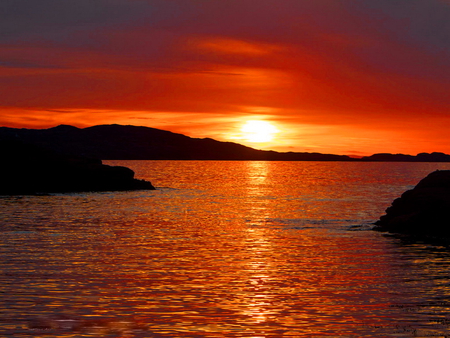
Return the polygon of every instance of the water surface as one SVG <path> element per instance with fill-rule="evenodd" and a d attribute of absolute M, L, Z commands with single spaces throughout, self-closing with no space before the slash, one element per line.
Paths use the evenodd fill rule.
<path fill-rule="evenodd" d="M 154 191 L 92 193 L 5 197 L 0 198 L 0 335 L 15 337 L 422 337 L 450 335 L 450 286 L 448 280 L 450 257 L 448 248 L 424 243 L 415 243 L 371 231 L 371 226 L 393 199 L 435 169 L 450 169 L 450 164 L 405 163 L 191 161 L 110 161 L 106 163 L 127 165 L 136 171 L 137 177 L 151 180 L 158 190 Z"/>

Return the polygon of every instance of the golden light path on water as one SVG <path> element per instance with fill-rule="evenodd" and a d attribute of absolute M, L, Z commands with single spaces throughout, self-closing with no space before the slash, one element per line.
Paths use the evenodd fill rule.
<path fill-rule="evenodd" d="M 405 337 L 449 334 L 450 288 L 448 281 L 450 255 L 445 248 L 422 243 L 409 243 L 371 231 L 366 224 L 376 218 L 392 200 L 434 168 L 424 164 L 393 164 L 387 167 L 380 164 L 330 163 L 170 161 L 107 162 L 131 166 L 140 178 L 151 179 L 159 190 L 153 191 L 73 194 L 49 196 L 13 197 L 0 199 L 1 224 L 0 253 L 4 259 L 0 263 L 0 288 L 3 292 L 0 302 L 0 335 L 19 337 L 279 337 Z M 450 165 L 437 164 L 442 170 Z"/>

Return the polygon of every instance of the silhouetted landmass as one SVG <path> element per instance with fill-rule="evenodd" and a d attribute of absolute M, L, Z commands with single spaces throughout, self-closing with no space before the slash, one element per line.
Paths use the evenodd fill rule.
<path fill-rule="evenodd" d="M 0 147 L 2 162 L 0 169 L 0 195 L 33 194 L 56 193 L 91 191 L 141 190 L 155 190 L 150 182 L 135 179 L 133 170 L 125 167 L 103 165 L 101 160 L 96 160 L 78 157 L 69 157 L 56 154 L 51 151 L 18 141 L 8 140 L 0 140 Z"/>
<path fill-rule="evenodd" d="M 60 125 L 60 126 L 48 129 L 17 129 L 4 127 L 0 128 L 0 138 L 18 139 L 24 142 L 37 145 L 43 148 L 50 149 L 61 154 L 68 154 L 106 160 L 281 160 L 304 161 L 350 161 L 355 160 L 348 156 L 316 153 L 297 153 L 293 152 L 283 153 L 272 151 L 258 150 L 235 143 L 218 141 L 208 138 L 200 139 L 153 128 L 133 126 L 109 125 L 95 126 L 81 129 L 72 126 Z"/>
<path fill-rule="evenodd" d="M 62 125 L 47 129 L 20 129 L 0 127 L 0 139 L 10 139 L 17 140 L 51 150 L 61 154 L 108 160 L 265 160 L 300 161 L 379 161 L 396 162 L 400 161 L 411 162 L 450 162 L 450 156 L 442 153 L 423 153 L 416 156 L 399 154 L 376 154 L 358 159 L 343 155 L 302 152 L 282 152 L 259 150 L 232 142 L 222 142 L 207 138 L 199 139 L 154 128 L 134 126 L 112 125 L 101 125 L 81 129 L 71 126 Z"/>
<path fill-rule="evenodd" d="M 432 172 L 418 183 L 414 188 L 403 193 L 400 198 L 395 199 L 384 215 L 375 224 L 375 230 L 418 236 L 422 238 L 431 238 L 450 239 L 450 170 Z"/>
<path fill-rule="evenodd" d="M 362 161 L 369 161 L 392 162 L 450 162 L 450 155 L 438 152 L 434 152 L 432 153 L 421 153 L 415 156 L 402 154 L 396 154 L 382 153 L 376 154 L 366 157 L 361 158 Z"/>

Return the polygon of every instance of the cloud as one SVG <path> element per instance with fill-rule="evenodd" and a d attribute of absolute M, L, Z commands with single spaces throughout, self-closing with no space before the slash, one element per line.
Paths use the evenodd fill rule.
<path fill-rule="evenodd" d="M 39 1 L 3 0 L 0 4 L 0 71 L 0 105 L 6 108 L 29 109 L 48 121 L 52 113 L 57 121 L 61 110 L 98 111 L 94 119 L 85 114 L 71 114 L 74 123 L 85 124 L 119 118 L 106 112 L 147 112 L 151 114 L 185 114 L 186 119 L 205 121 L 206 116 L 229 116 L 219 121 L 230 124 L 232 120 L 251 114 L 252 107 L 263 107 L 268 111 L 258 113 L 299 127 L 305 125 L 337 130 L 329 126 L 396 130 L 401 134 L 402 122 L 414 130 L 425 117 L 436 129 L 442 118 L 450 115 L 450 100 L 446 89 L 450 84 L 449 50 L 450 10 L 448 2 L 436 0 L 363 1 L 349 2 L 330 0 L 301 1 L 295 0 L 229 0 L 225 1 L 145 0 L 43 0 Z M 219 135 L 219 125 L 208 120 L 210 135 Z M 149 117 L 139 114 L 134 117 L 143 121 Z M 35 112 L 47 109 L 46 117 Z M 199 123 L 198 132 L 207 125 Z M 32 114 L 23 114 L 32 122 Z"/>
<path fill-rule="evenodd" d="M 144 1 L 102 0 L 91 1 L 87 0 L 42 0 L 38 1 L 16 0 L 2 0 L 0 15 L 0 29 L 3 33 L 0 40 L 12 42 L 19 40 L 30 40 L 34 39 L 63 41 L 61 39 L 71 32 L 81 29 L 85 30 L 98 28 L 103 26 L 124 23 L 131 20 L 140 20 L 143 16 L 152 15 L 152 7 Z"/>
<path fill-rule="evenodd" d="M 361 7 L 364 16 L 371 15 L 378 20 L 373 20 L 373 24 L 379 27 L 384 27 L 385 31 L 390 33 L 391 39 L 399 43 L 406 43 L 417 47 L 426 49 L 429 52 L 450 52 L 450 37 L 448 33 L 450 30 L 450 6 L 448 6 L 449 1 L 399 0 L 395 1 L 385 0 L 380 0 L 376 1 L 365 1 Z"/>

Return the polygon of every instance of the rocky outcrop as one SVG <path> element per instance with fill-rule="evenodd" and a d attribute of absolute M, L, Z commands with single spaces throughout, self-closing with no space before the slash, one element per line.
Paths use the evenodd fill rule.
<path fill-rule="evenodd" d="M 432 172 L 418 183 L 414 188 L 403 193 L 400 198 L 395 199 L 391 206 L 386 210 L 386 214 L 379 219 L 375 224 L 374 230 L 385 231 L 396 233 L 415 235 L 423 237 L 441 238 L 450 239 L 450 170 Z"/>
<path fill-rule="evenodd" d="M 2 162 L 0 166 L 0 195 L 33 194 L 96 191 L 144 190 L 154 190 L 153 185 L 147 181 L 134 179 L 134 171 L 125 167 L 103 165 L 101 161 L 77 157 L 69 157 L 61 155 L 30 145 L 19 142 L 7 141 L 1 141 L 0 147 Z"/>

